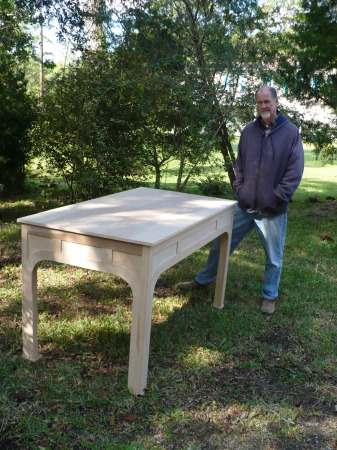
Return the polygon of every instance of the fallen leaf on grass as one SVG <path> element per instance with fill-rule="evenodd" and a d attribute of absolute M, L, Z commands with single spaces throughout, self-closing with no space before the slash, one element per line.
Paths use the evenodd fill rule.
<path fill-rule="evenodd" d="M 323 235 L 320 237 L 322 241 L 331 241 L 332 243 L 333 239 L 331 236 L 327 235 Z"/>
<path fill-rule="evenodd" d="M 124 419 L 127 421 L 132 422 L 130 421 L 134 421 L 138 419 L 138 416 L 134 414 L 130 414 L 126 415 Z"/>
<path fill-rule="evenodd" d="M 105 371 L 104 370 L 105 374 L 110 375 L 114 373 L 114 368 L 115 367 L 112 366 L 108 367 Z"/>

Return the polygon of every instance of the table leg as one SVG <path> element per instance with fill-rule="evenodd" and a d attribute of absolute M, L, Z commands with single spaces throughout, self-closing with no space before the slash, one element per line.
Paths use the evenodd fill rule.
<path fill-rule="evenodd" d="M 136 395 L 143 395 L 147 385 L 147 380 L 149 356 L 150 338 L 151 330 L 152 306 L 154 287 L 155 283 L 150 278 L 146 269 L 146 263 L 141 275 L 138 286 L 133 288 L 133 302 L 132 321 L 130 343 L 128 382 L 129 390 Z"/>
<path fill-rule="evenodd" d="M 130 343 L 129 368 L 128 377 L 128 387 L 131 392 L 136 395 L 143 395 L 147 385 L 150 340 L 151 328 L 152 303 L 153 297 L 153 289 L 152 292 L 138 296 L 134 296 L 133 303 L 132 323 Z"/>
<path fill-rule="evenodd" d="M 215 294 L 213 306 L 220 309 L 224 307 L 224 301 L 227 275 L 229 259 L 229 243 L 228 232 L 221 235 L 220 252 L 218 266 L 216 282 L 215 290 Z"/>
<path fill-rule="evenodd" d="M 41 358 L 41 356 L 38 351 L 38 323 L 37 300 L 37 269 L 36 265 L 33 269 L 28 268 L 23 260 L 22 269 L 22 292 L 23 296 L 22 305 L 22 321 L 23 343 L 23 357 L 34 362 Z"/>

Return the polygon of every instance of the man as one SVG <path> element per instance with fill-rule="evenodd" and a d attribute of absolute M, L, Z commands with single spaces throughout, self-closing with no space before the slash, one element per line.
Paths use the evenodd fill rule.
<path fill-rule="evenodd" d="M 264 250 L 266 258 L 263 284 L 262 289 L 262 300 L 261 312 L 269 314 L 274 313 L 281 273 L 287 222 L 287 208 L 289 202 L 300 183 L 304 167 L 304 157 L 302 143 L 298 128 L 280 113 L 278 109 L 278 100 L 276 90 L 269 86 L 263 86 L 257 90 L 255 97 L 259 115 L 255 121 L 247 125 L 242 132 L 238 147 L 238 155 L 235 165 L 236 177 L 234 188 L 238 198 L 238 203 L 235 208 L 230 252 L 231 254 L 244 237 L 255 227 Z M 200 289 L 212 283 L 216 278 L 219 254 L 220 238 L 214 241 L 207 262 L 203 270 L 197 274 L 195 280 L 178 284 L 179 288 L 183 290 Z"/>

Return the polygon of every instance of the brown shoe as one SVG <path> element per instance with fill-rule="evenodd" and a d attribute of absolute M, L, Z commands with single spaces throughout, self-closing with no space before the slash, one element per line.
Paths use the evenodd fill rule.
<path fill-rule="evenodd" d="M 203 289 L 207 287 L 204 285 L 202 285 L 195 280 L 193 280 L 189 282 L 184 282 L 178 283 L 178 287 L 182 290 L 188 291 L 193 290 Z"/>
<path fill-rule="evenodd" d="M 275 310 L 275 300 L 263 299 L 263 301 L 261 307 L 261 312 L 268 314 L 273 314 Z"/>

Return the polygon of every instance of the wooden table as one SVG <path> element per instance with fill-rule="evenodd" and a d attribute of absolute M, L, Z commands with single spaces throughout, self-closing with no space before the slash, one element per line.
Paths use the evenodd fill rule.
<path fill-rule="evenodd" d="M 128 282 L 133 292 L 133 303 L 128 376 L 128 387 L 133 394 L 143 394 L 147 383 L 153 293 L 156 282 L 161 273 L 197 250 L 221 234 L 221 247 L 214 301 L 214 307 L 223 308 L 229 254 L 229 250 L 235 201 L 207 197 L 147 188 L 135 189 L 43 212 L 18 219 L 22 226 L 23 343 L 23 357 L 36 362 L 41 356 L 38 350 L 37 271 L 37 264 L 43 259 L 118 275 Z"/>

